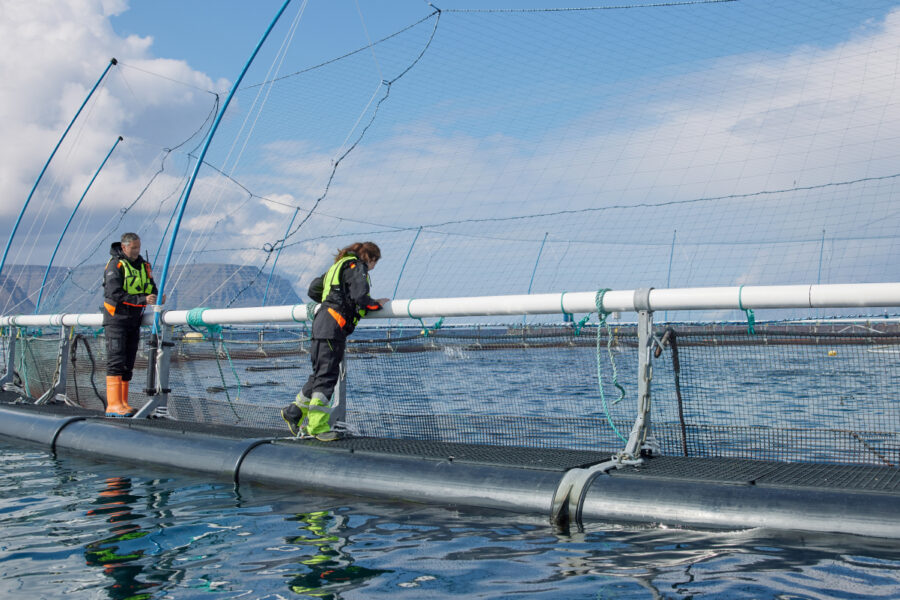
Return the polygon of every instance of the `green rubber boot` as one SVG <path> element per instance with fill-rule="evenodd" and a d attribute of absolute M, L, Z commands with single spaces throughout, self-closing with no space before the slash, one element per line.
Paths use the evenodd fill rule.
<path fill-rule="evenodd" d="M 310 435 L 318 437 L 320 436 L 329 437 L 322 434 L 331 433 L 330 417 L 330 413 L 315 409 L 316 406 L 327 407 L 329 403 L 327 398 L 321 392 L 314 392 L 311 399 L 308 404 L 309 408 L 307 414 L 308 421 L 307 430 Z"/>

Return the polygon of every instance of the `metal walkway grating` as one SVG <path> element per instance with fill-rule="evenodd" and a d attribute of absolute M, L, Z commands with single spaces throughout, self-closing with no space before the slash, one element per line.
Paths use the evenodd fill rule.
<path fill-rule="evenodd" d="M 900 468 L 802 463 L 781 463 L 740 459 L 710 458 L 656 457 L 644 461 L 643 465 L 621 469 L 611 472 L 615 476 L 650 477 L 654 478 L 739 484 L 804 488 L 813 489 L 900 493 Z"/>
<path fill-rule="evenodd" d="M 223 437 L 231 439 L 273 439 L 279 443 L 311 445 L 336 452 L 378 454 L 454 462 L 562 472 L 574 468 L 585 467 L 608 460 L 612 452 L 546 449 L 368 437 L 348 438 L 331 442 L 295 439 L 287 436 L 285 429 L 261 429 L 162 419 L 133 420 L 127 419 L 106 419 L 96 412 L 57 404 L 37 406 L 29 404 L 6 404 L 17 396 L 0 391 L 0 401 L 14 409 L 63 416 L 79 416 L 106 420 L 121 427 L 173 431 Z M 747 485 L 788 487 L 820 490 L 838 490 L 900 494 L 900 469 L 888 467 L 801 463 L 787 463 L 731 458 L 693 458 L 663 456 L 645 459 L 642 465 L 610 471 L 611 476 L 634 477 Z"/>

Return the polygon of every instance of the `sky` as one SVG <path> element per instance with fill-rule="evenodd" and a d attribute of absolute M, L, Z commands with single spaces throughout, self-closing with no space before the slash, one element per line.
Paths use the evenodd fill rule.
<path fill-rule="evenodd" d="M 107 76 L 107 82 L 118 77 L 117 90 L 102 89 L 84 115 L 69 136 L 69 141 L 78 134 L 78 155 L 54 157 L 53 165 L 60 179 L 42 182 L 42 186 L 66 186 L 66 202 L 73 203 L 116 136 L 130 131 L 156 146 L 167 146 L 177 135 L 195 127 L 211 108 L 209 90 L 224 96 L 283 0 L 5 0 L 0 3 L 0 68 L 4 76 L 0 89 L 0 112 L 5 142 L 0 149 L 0 202 L 1 234 L 7 231 L 5 222 L 17 215 L 52 148 L 112 56 L 119 60 L 118 72 Z M 294 12 L 301 6 L 305 19 L 319 23 L 301 32 L 306 44 L 318 54 L 309 58 L 311 63 L 364 45 L 434 11 L 422 0 L 307 2 L 295 0 L 289 6 Z M 92 192 L 92 202 L 113 205 L 118 176 L 114 159 Z M 131 99 L 145 100 L 142 113 L 128 114 Z M 179 82 L 181 89 L 158 91 L 166 78 Z M 121 152 L 137 152 L 126 148 L 137 140 L 127 136 Z M 447 4 L 462 7 L 479 3 L 455 0 Z M 533 4 L 500 1 L 496 7 Z"/>
<path fill-rule="evenodd" d="M 269 140 L 249 149 L 218 147 L 210 156 L 271 203 L 250 205 L 239 187 L 198 195 L 196 209 L 186 215 L 185 245 L 197 253 L 216 247 L 231 260 L 256 265 L 258 249 L 282 236 L 295 207 L 310 209 L 328 188 L 314 224 L 325 238 L 291 248 L 280 265 L 299 291 L 335 250 L 326 233 L 380 231 L 391 256 L 379 273 L 401 296 L 442 295 L 461 287 L 479 267 L 456 256 L 437 263 L 462 229 L 425 226 L 466 216 L 527 215 L 555 208 L 582 211 L 610 205 L 735 196 L 795 187 L 793 213 L 747 203 L 730 207 L 737 225 L 712 224 L 692 235 L 686 209 L 665 219 L 649 214 L 642 230 L 632 217 L 591 240 L 590 229 L 609 222 L 582 220 L 583 230 L 569 223 L 497 224 L 470 234 L 472 253 L 497 256 L 489 238 L 508 243 L 514 265 L 488 277 L 491 285 L 509 293 L 585 286 L 601 279 L 614 285 L 721 284 L 761 281 L 778 265 L 783 279 L 841 278 L 861 264 L 872 265 L 862 279 L 877 277 L 882 263 L 865 254 L 850 255 L 833 241 L 818 242 L 844 223 L 844 239 L 873 229 L 895 249 L 888 183 L 864 191 L 881 198 L 878 211 L 863 218 L 836 198 L 827 197 L 830 223 L 796 219 L 826 201 L 819 185 L 896 174 L 900 118 L 895 84 L 900 17 L 891 1 L 777 3 L 749 0 L 697 8 L 706 19 L 693 20 L 691 9 L 611 12 L 609 28 L 576 32 L 588 41 L 567 63 L 568 48 L 554 41 L 580 22 L 595 28 L 597 15 L 544 14 L 539 26 L 524 16 L 445 14 L 433 43 L 428 42 L 433 18 L 340 71 L 360 82 L 357 98 L 324 78 L 279 100 L 280 120 L 251 123 Z M 64 220 L 118 134 L 126 138 L 91 190 L 84 219 L 73 225 L 72 240 L 88 240 L 139 193 L 153 173 L 161 148 L 195 147 L 215 105 L 214 91 L 222 99 L 282 0 L 4 0 L 0 5 L 0 115 L 4 141 L 0 150 L 0 242 L 8 238 L 10 227 L 55 142 L 112 56 L 120 62 L 77 123 L 42 184 L 28 223 L 16 236 L 11 263 L 42 263 Z M 429 16 L 435 8 L 422 0 L 293 0 L 288 12 L 304 17 L 297 35 L 297 64 L 309 66 L 360 48 Z M 381 81 L 403 74 L 363 139 L 327 183 L 334 164 L 369 121 Z M 608 267 L 623 260 L 595 261 L 599 274 L 571 263 L 573 255 L 612 252 L 653 257 L 652 265 Z M 506 54 L 508 35 L 519 26 L 543 44 L 527 62 Z M 156 252 L 172 201 L 164 208 L 141 206 L 143 218 L 159 224 L 144 245 Z M 778 246 L 743 252 L 751 241 L 766 238 L 807 244 L 786 262 Z M 491 8 L 572 7 L 623 3 L 491 1 Z M 180 177 L 174 153 L 156 185 L 176 192 Z M 320 133 L 337 144 L 278 135 L 278 128 Z M 444 10 L 485 7 L 485 2 L 450 0 L 434 3 Z M 212 244 L 187 232 L 219 226 Z M 335 214 L 354 214 L 361 223 L 335 225 Z M 404 71 L 421 47 L 428 49 L 412 71 Z M 379 214 L 370 213 L 374 190 L 390 190 L 377 198 Z M 250 104 L 250 92 L 236 95 L 237 107 Z M 268 64 L 274 50 L 267 46 L 257 63 Z M 61 262 L 80 253 L 77 246 L 62 253 Z M 726 251 L 713 246 L 727 241 L 740 242 Z M 408 268 L 401 260 L 415 246 Z M 223 122 L 229 133 L 240 123 Z M 536 256 L 547 268 L 533 268 Z"/>

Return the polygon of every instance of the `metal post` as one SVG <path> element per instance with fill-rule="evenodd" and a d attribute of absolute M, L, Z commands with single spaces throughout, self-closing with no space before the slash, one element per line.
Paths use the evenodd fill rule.
<path fill-rule="evenodd" d="M 8 337 L 9 337 L 7 352 L 7 368 L 6 372 L 0 380 L 0 390 L 5 389 L 5 385 L 14 383 L 15 365 L 15 349 L 18 330 L 13 327 L 9 327 Z"/>
<path fill-rule="evenodd" d="M 332 397 L 330 416 L 330 423 L 333 429 L 337 421 L 346 422 L 346 409 L 347 405 L 346 384 L 347 359 L 345 355 L 341 363 L 338 382 Z"/>
<path fill-rule="evenodd" d="M 625 460 L 636 460 L 640 458 L 640 452 L 649 434 L 651 423 L 651 392 L 652 370 L 651 358 L 652 346 L 652 311 L 650 310 L 649 297 L 652 288 L 634 290 L 634 304 L 639 316 L 637 331 L 638 335 L 638 385 L 637 416 L 625 448 L 619 456 Z"/>
<path fill-rule="evenodd" d="M 160 336 L 156 350 L 151 354 L 151 358 L 155 359 L 153 371 L 154 381 L 147 381 L 148 388 L 154 391 L 147 403 L 132 417 L 135 419 L 146 418 L 152 415 L 158 408 L 167 410 L 168 395 L 171 391 L 169 384 L 170 356 L 176 343 L 165 340 L 173 338 L 173 328 L 170 326 L 166 336 Z"/>
<path fill-rule="evenodd" d="M 58 350 L 57 365 L 57 378 L 53 386 L 46 391 L 42 396 L 35 401 L 35 404 L 44 404 L 54 401 L 61 401 L 70 405 L 74 404 L 66 397 L 66 383 L 70 344 L 69 337 L 73 327 L 62 326 L 60 330 L 60 342 Z"/>

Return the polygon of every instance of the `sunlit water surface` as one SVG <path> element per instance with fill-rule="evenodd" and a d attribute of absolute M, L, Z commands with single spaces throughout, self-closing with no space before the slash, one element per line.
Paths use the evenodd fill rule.
<path fill-rule="evenodd" d="M 213 598 L 545 598 L 549 599 L 668 598 L 900 598 L 900 549 L 894 540 L 750 531 L 709 532 L 647 526 L 593 525 L 583 532 L 557 532 L 541 518 L 329 497 L 254 486 L 235 488 L 228 483 L 67 455 L 54 457 L 43 448 L 0 440 L 0 598 L 110 598 L 114 599 Z M 302 471 L 302 463 L 284 466 Z"/>

